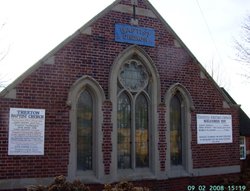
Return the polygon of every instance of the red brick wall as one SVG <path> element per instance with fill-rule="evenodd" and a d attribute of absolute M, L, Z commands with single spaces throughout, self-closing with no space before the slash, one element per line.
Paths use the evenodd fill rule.
<path fill-rule="evenodd" d="M 158 145 L 159 155 L 160 165 L 160 169 L 161 171 L 165 171 L 166 155 L 167 144 L 166 137 L 166 132 L 165 134 L 166 128 L 166 120 L 165 118 L 166 108 L 164 104 L 162 104 L 158 106 L 159 123 L 158 124 L 159 140 Z"/>
<path fill-rule="evenodd" d="M 0 179 L 17 178 L 42 177 L 51 177 L 62 174 L 67 176 L 67 168 L 69 157 L 69 133 L 70 129 L 69 114 L 70 109 L 66 103 L 70 87 L 76 80 L 84 75 L 92 76 L 100 85 L 104 90 L 106 98 L 109 98 L 109 77 L 112 64 L 119 53 L 130 46 L 130 44 L 120 43 L 114 41 L 114 29 L 115 23 L 122 23 L 129 24 L 131 18 L 130 14 L 111 11 L 91 25 L 92 29 L 92 35 L 88 35 L 80 34 L 75 37 L 61 49 L 55 53 L 55 65 L 43 64 L 29 76 L 16 86 L 17 95 L 17 99 L 0 99 Z M 155 18 L 149 18 L 142 16 L 136 16 L 139 21 L 139 26 L 154 28 L 156 32 L 156 38 L 155 47 L 149 47 L 141 46 L 152 59 L 159 73 L 160 77 L 161 87 L 160 91 L 161 97 L 161 102 L 164 103 L 164 95 L 170 86 L 178 82 L 185 86 L 191 95 L 195 109 L 192 113 L 192 149 L 193 167 L 198 168 L 239 165 L 238 125 L 237 108 L 223 109 L 222 104 L 224 99 L 218 90 L 209 79 L 201 79 L 200 74 L 200 68 L 194 59 L 189 55 L 185 49 L 174 46 L 174 37 L 163 24 L 161 21 Z M 46 110 L 45 139 L 45 156 L 8 156 L 8 116 L 10 107 L 33 108 L 42 108 Z M 204 145 L 197 145 L 196 126 L 196 113 L 219 114 L 231 114 L 233 117 L 233 144 Z M 103 132 L 107 139 L 104 139 L 102 148 L 105 167 L 105 174 L 110 174 L 110 169 L 111 157 L 110 138 L 112 129 L 111 114 L 112 102 L 105 101 L 102 108 L 104 115 L 104 123 L 102 127 Z M 160 137 L 158 148 L 160 151 L 160 169 L 164 171 L 166 147 L 163 145 L 166 144 L 165 135 L 161 133 L 166 126 L 163 120 L 166 110 L 163 105 L 158 106 L 159 117 L 159 126 L 158 128 Z M 146 5 L 139 1 L 139 7 L 146 8 Z M 123 4 L 130 4 L 130 0 L 124 1 Z"/>
<path fill-rule="evenodd" d="M 103 134 L 103 142 L 102 149 L 103 153 L 104 173 L 106 174 L 110 174 L 111 155 L 112 149 L 112 143 L 111 139 L 112 127 L 111 117 L 112 107 L 112 102 L 108 100 L 103 105 L 103 110 L 104 120 L 102 128 Z"/>
<path fill-rule="evenodd" d="M 250 136 L 248 137 L 246 137 L 246 151 L 250 152 Z"/>

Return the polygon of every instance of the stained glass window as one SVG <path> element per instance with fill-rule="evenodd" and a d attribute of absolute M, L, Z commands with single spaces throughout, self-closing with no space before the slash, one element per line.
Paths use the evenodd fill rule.
<path fill-rule="evenodd" d="M 146 99 L 145 96 L 141 95 L 140 94 L 136 100 L 135 113 L 135 127 L 136 131 L 135 135 L 136 149 L 136 167 L 148 167 L 149 163 L 148 148 L 148 104 Z"/>
<path fill-rule="evenodd" d="M 178 95 L 174 95 L 172 99 L 170 105 L 170 149 L 171 161 L 171 165 L 182 165 L 182 114 L 181 101 Z"/>
<path fill-rule="evenodd" d="M 119 169 L 127 169 L 142 168 L 149 167 L 149 102 L 147 98 L 149 98 L 149 76 L 144 66 L 139 60 L 132 59 L 125 62 L 121 68 L 118 77 L 118 91 L 117 114 L 117 146 L 118 144 L 117 153 L 117 160 Z"/>
<path fill-rule="evenodd" d="M 120 72 L 120 74 L 119 79 L 121 84 L 130 91 L 134 92 L 138 92 L 140 90 L 144 89 L 148 82 L 148 75 L 144 67 L 139 61 L 131 60 L 126 63 L 125 63 Z"/>
<path fill-rule="evenodd" d="M 93 136 L 92 138 L 93 116 L 93 101 L 90 93 L 86 90 L 80 94 L 77 105 L 77 169 L 80 170 L 92 170 L 92 142 Z"/>
<path fill-rule="evenodd" d="M 130 101 L 128 97 L 124 92 L 118 99 L 117 119 L 118 142 L 118 150 L 117 148 L 118 154 L 118 168 L 124 169 L 127 168 L 131 168 L 131 106 Z"/>

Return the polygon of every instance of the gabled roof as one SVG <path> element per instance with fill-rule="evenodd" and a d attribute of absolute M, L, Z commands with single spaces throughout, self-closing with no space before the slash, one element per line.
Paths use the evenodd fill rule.
<path fill-rule="evenodd" d="M 116 11 L 119 4 L 122 0 L 116 0 L 110 5 L 85 24 L 74 33 L 57 46 L 51 51 L 31 67 L 20 76 L 13 82 L 9 85 L 1 92 L 0 93 L 0 97 L 8 97 L 8 94 L 20 83 L 27 77 L 40 67 L 42 64 L 46 63 L 53 62 L 54 57 L 53 57 L 56 52 L 58 51 L 78 35 L 87 31 L 90 26 L 109 12 L 112 11 Z M 145 2 L 149 8 L 151 12 L 151 16 L 154 16 L 159 19 L 162 23 L 174 37 L 177 40 L 181 47 L 183 47 L 187 52 L 194 60 L 198 65 L 205 76 L 214 84 L 217 89 L 224 97 L 226 101 L 230 106 L 234 106 L 234 105 L 228 97 L 224 95 L 223 91 L 220 88 L 214 80 L 209 74 L 206 70 L 199 62 L 193 54 L 178 36 L 158 12 L 152 5 L 148 0 L 144 0 L 144 4 Z M 140 14 L 145 14 L 144 11 L 139 8 L 138 9 L 137 13 Z M 129 10 L 126 6 L 125 12 L 129 12 L 130 10 L 132 13 L 132 6 Z"/>
<path fill-rule="evenodd" d="M 250 119 L 246 113 L 240 108 L 239 109 L 239 121 L 240 131 L 240 135 L 245 136 L 250 136 Z M 238 104 L 235 101 L 224 88 L 221 88 L 222 90 L 225 94 L 231 101 L 234 104 Z"/>

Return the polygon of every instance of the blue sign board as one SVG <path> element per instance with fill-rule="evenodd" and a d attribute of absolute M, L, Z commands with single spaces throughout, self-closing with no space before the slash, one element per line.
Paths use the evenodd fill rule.
<path fill-rule="evenodd" d="M 149 46 L 154 47 L 155 45 L 155 30 L 151 28 L 138 27 L 124 24 L 116 24 L 115 27 L 115 41 L 118 42 L 122 42 L 134 44 Z"/>

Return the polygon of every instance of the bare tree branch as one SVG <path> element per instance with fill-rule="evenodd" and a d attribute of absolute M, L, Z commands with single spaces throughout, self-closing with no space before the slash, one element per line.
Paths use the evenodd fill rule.
<path fill-rule="evenodd" d="M 243 77 L 248 80 L 250 79 L 250 15 L 248 15 L 245 19 L 243 24 L 242 25 L 241 29 L 242 29 L 238 39 L 235 39 L 234 42 L 235 47 L 236 51 L 236 59 L 233 59 L 242 62 L 243 65 L 244 63 L 244 73 L 246 74 L 242 74 Z"/>
<path fill-rule="evenodd" d="M 237 53 L 238 58 L 242 61 L 249 63 L 250 63 L 250 50 L 247 46 L 246 48 L 246 45 L 238 41 L 235 41 L 235 48 L 236 48 L 238 52 Z"/>
<path fill-rule="evenodd" d="M 0 63 L 5 59 L 9 52 L 10 47 L 8 44 L 7 48 L 3 48 L 3 50 L 0 50 Z M 5 87 L 4 83 L 5 85 L 6 83 L 8 82 L 3 80 L 4 78 L 4 76 L 2 75 L 0 75 L 0 90 Z M 3 30 L 6 24 L 7 23 L 4 23 L 0 25 L 0 32 L 1 34 Z M 2 43 L 1 40 L 0 43 Z"/>

